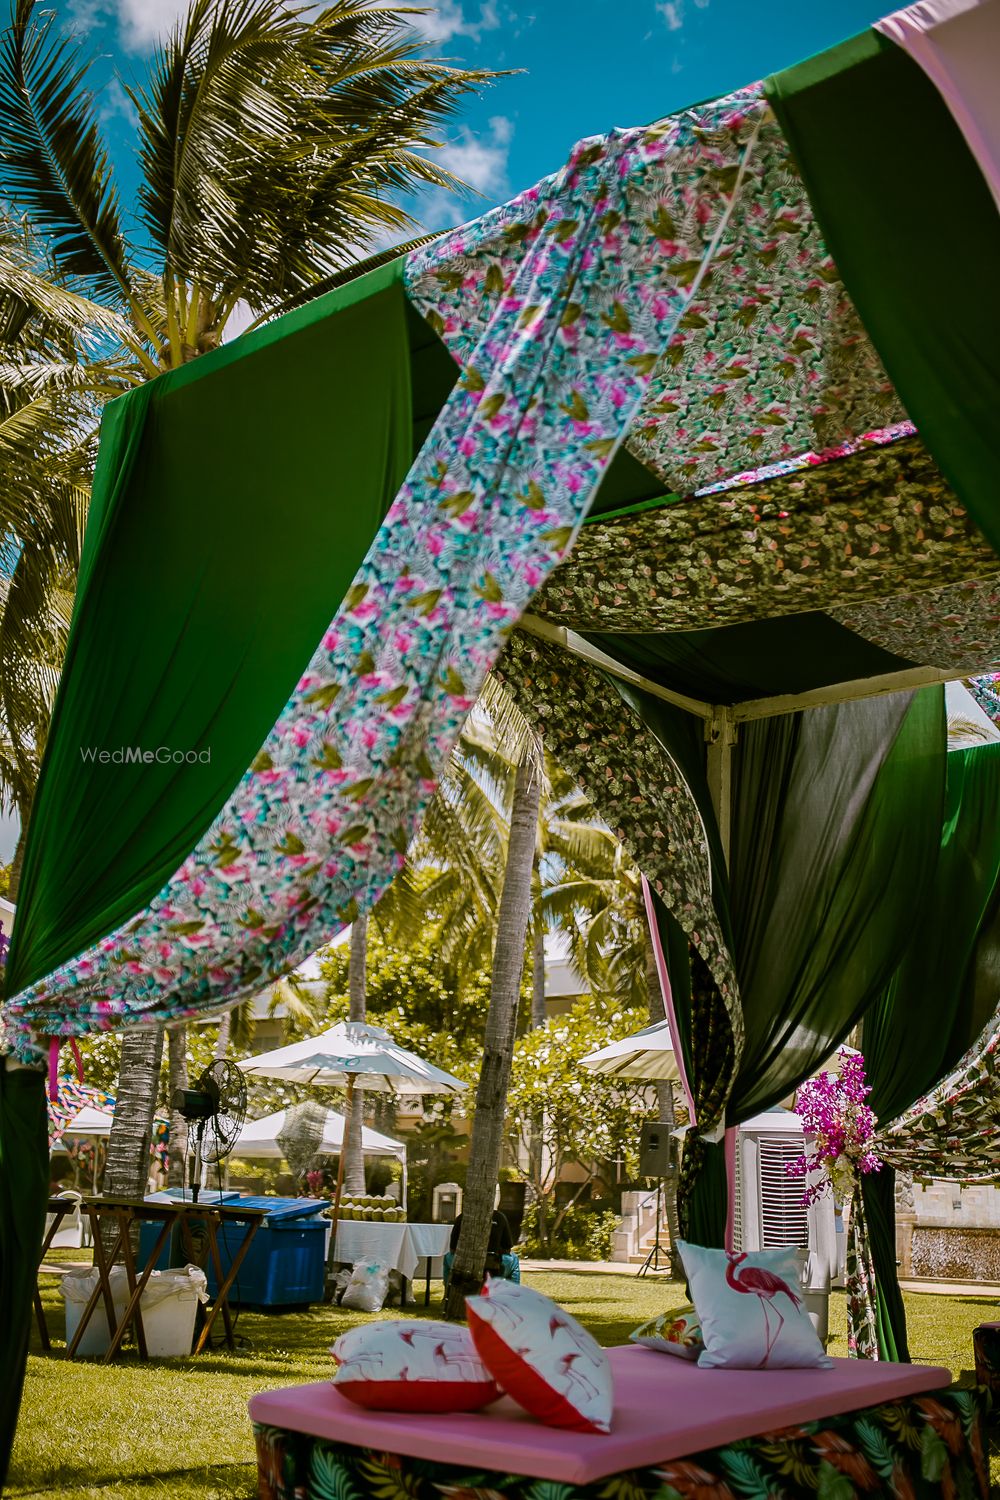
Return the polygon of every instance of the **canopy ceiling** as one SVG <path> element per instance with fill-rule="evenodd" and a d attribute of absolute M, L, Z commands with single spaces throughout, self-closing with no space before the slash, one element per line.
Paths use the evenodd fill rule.
<path fill-rule="evenodd" d="M 852 267 L 859 252 L 851 213 L 830 216 L 823 134 L 872 78 L 896 106 L 869 172 L 955 204 L 979 253 L 949 305 L 949 361 L 959 347 L 993 389 L 992 312 L 969 316 L 969 296 L 1000 252 L 996 206 L 943 96 L 898 46 L 870 34 L 812 68 L 636 129 L 581 143 L 565 170 L 459 231 L 115 403 L 109 412 L 68 659 L 32 820 L 10 970 L 14 1017 L 44 1029 L 78 1030 L 195 1011 L 251 991 L 298 960 L 390 879 L 463 716 L 514 623 L 503 672 L 578 661 L 645 695 L 731 722 L 991 669 L 999 657 L 994 482 L 953 458 L 952 431 L 917 437 L 899 388 L 897 329 L 863 321 L 828 246 L 831 231 Z M 208 764 L 81 765 L 81 747 L 128 746 L 153 734 Z M 704 814 L 685 774 L 675 800 L 699 845 L 675 902 L 690 905 L 690 879 L 710 889 Z M 854 277 L 863 291 L 915 275 L 926 248 L 896 242 L 891 266 L 864 255 Z M 202 495 L 176 467 L 202 429 L 221 436 L 197 447 L 212 527 L 201 525 Z M 736 996 L 722 928 L 705 948 L 721 992 Z M 901 147 L 919 112 L 938 146 L 917 163 Z M 274 578 L 275 548 L 291 539 L 286 588 Z M 882 230 L 876 203 L 864 233 L 873 244 Z"/>

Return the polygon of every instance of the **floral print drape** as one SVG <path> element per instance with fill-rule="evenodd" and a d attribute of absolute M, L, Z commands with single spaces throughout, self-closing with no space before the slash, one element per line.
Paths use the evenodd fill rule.
<path fill-rule="evenodd" d="M 615 520 L 593 521 L 584 528 L 568 561 L 554 573 L 532 605 L 533 612 L 574 630 L 626 631 L 677 631 L 740 623 L 809 610 L 826 610 L 851 628 L 922 664 L 933 626 L 919 606 L 920 592 L 950 585 L 970 588 L 966 581 L 998 573 L 995 555 L 954 496 L 919 440 L 911 438 L 756 484 L 695 497 Z M 978 621 L 979 639 L 995 640 L 997 626 L 988 601 L 967 593 L 966 608 Z M 913 611 L 893 611 L 894 600 L 881 604 L 888 594 L 914 596 Z M 947 609 L 933 641 L 952 645 Z M 887 635 L 883 620 L 901 615 L 900 623 Z"/>
<path fill-rule="evenodd" d="M 208 833 L 148 909 L 11 1002 L 7 1015 L 24 1047 L 29 1032 L 76 1032 L 191 1014 L 254 991 L 301 959 L 378 895 L 399 867 L 413 827 L 505 634 L 553 566 L 565 555 L 596 486 L 630 422 L 700 279 L 665 251 L 648 217 L 651 203 L 692 223 L 691 249 L 704 260 L 732 232 L 733 198 L 768 109 L 753 89 L 680 116 L 653 130 L 623 131 L 579 145 L 565 170 L 490 219 L 512 251 L 499 265 L 475 255 L 481 231 L 476 224 L 411 257 L 407 271 L 411 293 L 419 305 L 424 287 L 446 288 L 469 332 L 460 351 L 463 375 L 435 424 L 352 587 L 265 744 Z"/>

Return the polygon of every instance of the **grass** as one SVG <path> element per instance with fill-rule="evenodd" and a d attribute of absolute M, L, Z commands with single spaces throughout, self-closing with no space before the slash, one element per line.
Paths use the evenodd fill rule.
<path fill-rule="evenodd" d="M 132 1354 L 107 1367 L 39 1352 L 35 1336 L 8 1490 L 18 1500 L 62 1496 L 80 1500 L 139 1500 L 168 1495 L 173 1500 L 250 1500 L 256 1493 L 256 1474 L 246 1404 L 254 1393 L 277 1386 L 325 1379 L 331 1372 L 328 1348 L 338 1335 L 367 1316 L 324 1306 L 307 1312 L 272 1315 L 241 1313 L 236 1331 L 242 1345 L 234 1352 L 218 1351 L 190 1360 L 140 1364 Z M 605 1345 L 624 1342 L 632 1327 L 684 1300 L 681 1287 L 660 1281 L 604 1274 L 535 1272 L 525 1279 L 569 1309 Z M 945 1364 L 956 1373 L 972 1366 L 972 1329 L 997 1311 L 984 1299 L 908 1294 L 906 1298 L 912 1355 L 921 1362 Z M 834 1293 L 831 1305 L 832 1353 L 846 1354 L 846 1307 L 844 1293 Z M 46 1278 L 44 1300 L 52 1334 L 62 1329 L 61 1300 Z M 440 1316 L 440 1303 L 432 1299 L 431 1307 L 410 1309 L 416 1317 Z M 994 1485 L 1000 1482 L 1000 1464 L 993 1458 Z"/>

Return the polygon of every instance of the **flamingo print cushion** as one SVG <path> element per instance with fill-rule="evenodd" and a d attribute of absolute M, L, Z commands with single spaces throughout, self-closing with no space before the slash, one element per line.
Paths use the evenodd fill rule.
<path fill-rule="evenodd" d="M 331 1350 L 338 1367 L 334 1380 L 337 1391 L 359 1406 L 379 1410 L 444 1413 L 479 1410 L 499 1398 L 500 1390 L 475 1350 L 468 1328 L 445 1322 L 409 1320 L 387 1320 L 353 1328 L 338 1339 Z"/>
<path fill-rule="evenodd" d="M 831 1367 L 801 1297 L 799 1255 L 795 1247 L 736 1253 L 677 1242 L 701 1326 L 705 1346 L 697 1362 L 702 1367 L 761 1369 Z"/>
<path fill-rule="evenodd" d="M 500 1279 L 490 1279 L 479 1296 L 466 1299 L 469 1327 L 478 1353 L 500 1387 L 527 1412 L 546 1425 L 584 1432 L 609 1433 L 613 1408 L 613 1376 L 606 1352 L 584 1328 L 555 1302 L 527 1286 Z"/>
<path fill-rule="evenodd" d="M 663 1314 L 634 1330 L 629 1336 L 632 1342 L 689 1360 L 697 1360 L 705 1346 L 695 1307 L 688 1305 Z"/>

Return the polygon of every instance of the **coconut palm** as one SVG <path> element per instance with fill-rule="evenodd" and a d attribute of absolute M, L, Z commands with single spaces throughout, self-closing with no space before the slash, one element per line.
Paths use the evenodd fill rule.
<path fill-rule="evenodd" d="M 11 25 L 0 37 L 0 196 L 28 216 L 45 242 L 57 273 L 116 317 L 111 357 L 120 382 L 139 383 L 218 347 L 236 309 L 249 310 L 251 326 L 297 305 L 360 269 L 359 257 L 415 227 L 402 199 L 423 188 L 451 188 L 458 184 L 430 155 L 438 130 L 462 98 L 492 76 L 445 66 L 425 57 L 405 9 L 346 0 L 317 9 L 288 7 L 283 0 L 196 0 L 154 55 L 144 84 L 124 87 L 138 114 L 140 243 L 126 233 L 116 183 L 90 84 L 91 61 L 35 0 L 15 0 Z M 108 1165 L 119 1191 L 142 1191 L 146 1156 L 130 1152 L 131 1168 L 115 1159 L 117 1148 L 152 1119 L 152 1055 L 137 1055 L 136 1079 L 122 1078 L 117 1098 L 125 1123 L 111 1138 Z M 56 680 L 63 638 L 52 635 L 33 670 Z M 44 736 L 37 730 L 26 738 L 36 757 Z M 66 601 L 71 597 L 75 557 L 68 558 Z"/>
<path fill-rule="evenodd" d="M 0 537 L 0 806 L 17 810 L 24 828 L 31 803 L 65 646 L 89 493 L 88 475 L 99 400 L 123 388 L 120 376 L 101 354 L 122 329 L 119 317 L 62 285 L 38 241 L 25 224 L 0 215 Z M 15 899 L 22 853 L 20 844 L 11 871 L 11 894 Z"/>
<path fill-rule="evenodd" d="M 126 235 L 118 192 L 89 83 L 91 62 L 53 16 L 30 0 L 15 0 L 12 25 L 0 38 L 0 191 L 48 238 L 56 267 L 92 297 L 123 314 L 125 359 L 135 379 L 150 378 L 219 345 L 237 306 L 259 322 L 311 298 L 343 277 L 367 251 L 415 227 L 400 198 L 424 187 L 453 188 L 457 181 L 432 159 L 436 130 L 463 97 L 493 75 L 452 68 L 426 58 L 402 8 L 341 0 L 320 9 L 288 7 L 283 0 L 196 0 L 154 55 L 144 84 L 121 82 L 138 114 L 139 216 L 146 244 Z"/>
<path fill-rule="evenodd" d="M 544 772 L 541 743 L 534 735 L 520 757 L 513 789 L 506 860 L 497 917 L 490 1000 L 472 1132 L 461 1228 L 448 1289 L 446 1316 L 454 1319 L 464 1315 L 466 1296 L 474 1295 L 482 1283 L 493 1212 L 495 1186 L 499 1176 L 526 942 L 532 907 L 532 878 L 535 861 L 539 810 Z"/>

